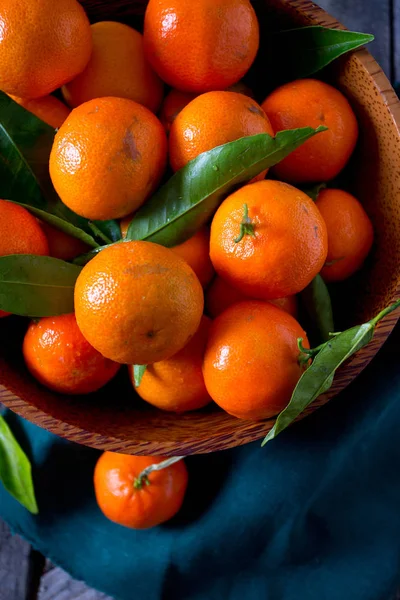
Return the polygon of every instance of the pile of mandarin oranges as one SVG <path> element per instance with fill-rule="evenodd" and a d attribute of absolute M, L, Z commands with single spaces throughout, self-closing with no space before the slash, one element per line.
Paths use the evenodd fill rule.
<path fill-rule="evenodd" d="M 127 365 L 134 386 L 134 365 L 147 365 L 136 391 L 144 401 L 160 409 L 179 413 L 202 408 L 213 401 L 228 413 L 242 419 L 261 420 L 277 414 L 286 405 L 302 372 L 298 359 L 298 337 L 307 345 L 307 336 L 297 319 L 297 296 L 319 273 L 326 282 L 338 282 L 352 276 L 362 265 L 373 245 L 373 227 L 361 203 L 352 195 L 329 184 L 347 165 L 357 142 L 358 124 L 349 102 L 339 90 L 317 79 L 303 79 L 283 84 L 264 98 L 254 99 L 253 92 L 242 80 L 253 64 L 259 45 L 259 24 L 249 0 L 150 0 L 146 9 L 143 33 L 119 22 L 105 21 L 92 24 L 77 0 L 7 0 L 0 8 L 0 89 L 56 130 L 48 171 L 60 201 L 77 214 L 93 221 L 117 219 L 121 227 L 121 241 L 107 246 L 82 268 L 75 287 L 75 313 L 31 321 L 22 344 L 27 368 L 40 383 L 61 394 L 88 394 L 101 388 L 114 377 L 122 365 Z M 135 213 L 156 192 L 168 173 L 176 172 L 203 152 L 243 137 L 323 125 L 326 129 L 299 147 L 278 164 L 224 198 L 209 224 L 179 245 L 169 248 L 146 241 L 123 241 Z M 36 219 L 25 209 L 4 199 L 0 201 L 0 255 L 17 254 L 47 255 L 69 261 L 89 250 L 83 243 Z M 300 188 L 317 183 L 327 183 L 315 201 Z"/>

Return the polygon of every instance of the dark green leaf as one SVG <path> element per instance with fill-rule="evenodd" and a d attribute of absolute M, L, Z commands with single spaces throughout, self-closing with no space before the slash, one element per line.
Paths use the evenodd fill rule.
<path fill-rule="evenodd" d="M 51 257 L 28 255 L 8 255 L 0 258 L 0 309 L 18 315 L 34 317 L 54 316 L 74 312 L 74 286 L 81 269 L 80 267 Z"/>
<path fill-rule="evenodd" d="M 315 129 L 307 127 L 300 129 L 281 131 L 274 137 L 264 134 L 246 137 L 217 147 L 200 155 L 174 174 L 164 186 L 138 210 L 128 229 L 126 240 L 146 240 L 170 247 L 182 242 L 187 239 L 209 220 L 224 197 L 235 189 L 239 185 L 248 181 L 264 170 L 276 164 L 314 135 L 327 128 L 321 127 Z"/>
<path fill-rule="evenodd" d="M 94 258 L 98 253 L 115 244 L 106 244 L 108 245 L 100 246 L 92 250 L 73 259 L 73 264 L 80 266 L 84 266 Z M 118 242 L 115 243 L 125 243 L 122 241 Z"/>
<path fill-rule="evenodd" d="M 301 188 L 303 187 L 298 188 L 300 189 L 310 197 L 314 202 L 316 201 L 321 190 L 325 189 L 327 187 L 326 183 L 320 183 L 311 187 Z"/>
<path fill-rule="evenodd" d="M 312 323 L 316 328 L 320 338 L 319 343 L 330 339 L 330 333 L 334 333 L 334 326 L 332 306 L 329 291 L 322 277 L 318 274 L 306 288 L 301 293 L 301 300 L 309 316 Z"/>
<path fill-rule="evenodd" d="M 39 219 L 51 225 L 67 234 L 79 239 L 83 242 L 94 248 L 100 248 L 94 238 L 81 229 L 59 217 L 40 209 L 23 203 L 11 201 L 25 208 Z"/>
<path fill-rule="evenodd" d="M 77 228 L 91 234 L 88 220 L 75 214 L 64 205 L 58 197 L 52 185 L 49 173 L 49 158 L 54 138 L 55 131 L 48 125 L 16 103 L 4 93 L 0 91 L 0 197 L 20 202 L 50 213 L 72 224 Z M 97 225 L 113 242 L 121 238 L 119 225 L 116 221 L 98 221 Z M 76 230 L 71 230 L 71 235 L 76 236 Z"/>
<path fill-rule="evenodd" d="M 134 378 L 135 388 L 139 387 L 143 376 L 146 370 L 147 366 L 148 365 L 134 365 Z"/>
<path fill-rule="evenodd" d="M 314 359 L 311 365 L 303 374 L 299 380 L 288 405 L 279 415 L 273 427 L 263 441 L 262 446 L 275 437 L 298 417 L 311 402 L 331 387 L 335 372 L 342 363 L 364 346 L 371 341 L 374 331 L 374 325 L 369 322 L 362 325 L 354 327 L 335 336 L 324 346 Z"/>
<path fill-rule="evenodd" d="M 358 48 L 374 40 L 374 36 L 369 34 L 354 32 L 345 30 L 331 29 L 320 26 L 311 26 L 282 31 L 269 36 L 265 56 L 270 58 L 265 66 L 265 72 L 276 81 L 284 80 L 288 81 L 311 76 L 342 55 Z"/>
<path fill-rule="evenodd" d="M 19 502 L 33 514 L 37 514 L 38 510 L 33 485 L 30 462 L 13 435 L 8 425 L 0 415 L 0 480 L 3 484 L 6 490 Z"/>

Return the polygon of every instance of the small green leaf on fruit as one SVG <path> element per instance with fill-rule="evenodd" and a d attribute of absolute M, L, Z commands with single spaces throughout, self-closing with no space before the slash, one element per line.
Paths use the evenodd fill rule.
<path fill-rule="evenodd" d="M 366 323 L 332 335 L 331 339 L 309 353 L 314 356 L 313 362 L 301 376 L 294 390 L 289 403 L 277 417 L 274 425 L 262 442 L 262 446 L 274 438 L 296 420 L 307 407 L 322 394 L 326 392 L 332 385 L 336 371 L 342 364 L 372 340 L 376 326 L 379 321 L 400 307 L 400 299 L 381 311 L 376 317 Z"/>
<path fill-rule="evenodd" d="M 274 138 L 265 133 L 242 138 L 217 147 L 201 154 L 178 171 L 137 211 L 127 230 L 127 240 L 146 240 L 170 247 L 178 244 L 189 238 L 203 225 L 208 222 L 223 199 L 241 184 L 248 182 L 264 170 L 278 163 L 306 141 L 327 128 L 322 126 L 315 129 L 308 127 L 278 132 Z"/>

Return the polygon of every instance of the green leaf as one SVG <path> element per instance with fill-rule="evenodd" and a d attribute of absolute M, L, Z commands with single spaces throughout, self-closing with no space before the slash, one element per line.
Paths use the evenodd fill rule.
<path fill-rule="evenodd" d="M 79 266 L 84 266 L 89 262 L 100 252 L 105 249 L 114 245 L 114 243 L 113 244 L 109 244 L 102 246 L 100 246 L 92 250 L 73 259 L 72 263 Z M 114 242 L 116 243 L 124 243 L 124 241 L 120 240 L 122 241 Z"/>
<path fill-rule="evenodd" d="M 320 26 L 311 26 L 287 30 L 272 34 L 268 38 L 265 50 L 265 57 L 270 59 L 264 64 L 266 73 L 276 81 L 281 80 L 290 81 L 300 78 L 309 77 L 322 69 L 343 54 L 356 49 L 374 40 L 374 35 L 345 30 L 331 29 Z"/>
<path fill-rule="evenodd" d="M 320 351 L 314 359 L 311 365 L 300 378 L 295 388 L 290 401 L 286 408 L 279 414 L 274 425 L 265 438 L 262 445 L 274 438 L 297 418 L 306 408 L 312 402 L 331 387 L 337 368 L 346 360 L 364 346 L 371 341 L 374 331 L 374 325 L 369 322 L 362 325 L 354 327 L 333 337 Z"/>
<path fill-rule="evenodd" d="M 321 190 L 325 189 L 328 185 L 325 183 L 320 183 L 313 186 L 304 188 L 302 187 L 298 188 L 300 189 L 310 197 L 314 202 L 316 201 Z"/>
<path fill-rule="evenodd" d="M 319 336 L 319 342 L 330 340 L 330 334 L 334 332 L 334 326 L 332 306 L 330 295 L 327 287 L 322 277 L 318 274 L 306 288 L 300 294 L 301 300 L 309 316 L 312 323 L 317 329 Z"/>
<path fill-rule="evenodd" d="M 94 238 L 81 229 L 78 228 L 74 225 L 50 213 L 32 206 L 19 202 L 10 201 L 25 208 L 39 219 L 51 225 L 67 234 L 79 239 L 83 242 L 94 248 L 100 248 Z"/>
<path fill-rule="evenodd" d="M 119 223 L 115 220 L 109 220 L 105 221 L 92 221 L 96 226 L 103 234 L 107 238 L 111 241 L 114 242 L 121 240 L 122 236 L 120 227 Z M 91 230 L 90 222 L 88 220 L 88 226 Z"/>
<path fill-rule="evenodd" d="M 139 387 L 143 376 L 146 370 L 147 366 L 148 365 L 134 365 L 134 378 L 135 388 Z"/>
<path fill-rule="evenodd" d="M 0 310 L 23 316 L 36 317 L 54 316 L 74 312 L 74 286 L 81 269 L 80 267 L 52 257 L 28 255 L 11 255 L 0 257 Z"/>
<path fill-rule="evenodd" d="M 185 241 L 210 219 L 223 198 L 241 184 L 247 182 L 264 170 L 276 164 L 314 135 L 326 129 L 324 126 L 317 129 L 306 127 L 300 129 L 281 131 L 274 137 L 264 134 L 246 137 L 217 147 L 200 155 L 174 174 L 169 181 L 138 210 L 127 231 L 127 240 L 146 240 L 170 247 Z"/>
<path fill-rule="evenodd" d="M 289 403 L 278 416 L 273 427 L 262 442 L 262 446 L 275 437 L 288 426 L 317 398 L 331 387 L 337 369 L 348 359 L 372 340 L 376 326 L 379 321 L 400 307 L 400 299 L 387 307 L 367 323 L 353 327 L 341 333 L 337 333 L 327 342 L 312 350 L 306 352 L 315 357 L 312 363 L 300 378 L 294 390 Z"/>
<path fill-rule="evenodd" d="M 3 484 L 6 490 L 19 502 L 33 514 L 37 514 L 38 510 L 34 490 L 31 471 L 31 465 L 29 460 L 16 440 L 4 418 L 0 414 L 0 480 Z"/>
<path fill-rule="evenodd" d="M 77 215 L 65 206 L 58 197 L 52 184 L 49 173 L 49 158 L 54 139 L 55 131 L 48 125 L 16 103 L 4 93 L 0 91 L 0 197 L 13 200 L 50 213 L 84 231 L 91 234 L 88 220 Z M 100 221 L 96 223 L 99 229 L 113 241 L 117 241 L 121 237 L 120 228 L 116 221 Z M 76 237 L 76 229 L 69 232 Z"/>

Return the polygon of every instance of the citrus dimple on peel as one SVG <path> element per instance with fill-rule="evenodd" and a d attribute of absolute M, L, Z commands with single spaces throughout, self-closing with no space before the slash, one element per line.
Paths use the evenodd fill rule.
<path fill-rule="evenodd" d="M 186 262 L 167 248 L 148 242 L 120 242 L 103 250 L 83 268 L 78 278 L 75 289 L 75 307 L 77 322 L 84 336 L 103 355 L 117 362 L 129 364 L 148 364 L 168 358 L 183 348 L 197 330 L 202 316 L 204 301 L 202 287 L 193 271 Z"/>
<path fill-rule="evenodd" d="M 62 201 L 74 212 L 89 219 L 98 220 L 121 218 L 136 210 L 157 187 L 165 169 L 167 149 L 166 134 L 159 120 L 146 108 L 131 100 L 111 97 L 91 100 L 74 109 L 66 121 L 56 134 L 50 157 L 50 173 L 53 184 Z"/>

